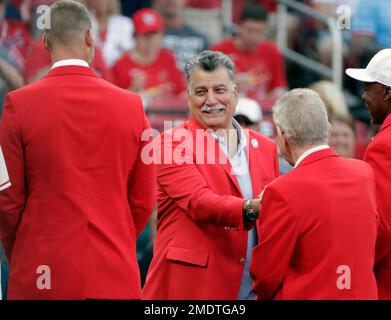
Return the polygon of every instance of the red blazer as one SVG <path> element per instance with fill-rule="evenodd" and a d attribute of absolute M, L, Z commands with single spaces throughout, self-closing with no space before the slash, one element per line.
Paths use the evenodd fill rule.
<path fill-rule="evenodd" d="M 158 217 L 157 234 L 154 246 L 154 254 L 143 291 L 143 299 L 237 299 L 245 263 L 248 232 L 244 230 L 242 215 L 243 199 L 236 177 L 232 174 L 229 162 L 222 161 L 218 164 L 194 164 L 197 157 L 207 163 L 207 146 L 211 146 L 209 150 L 221 151 L 218 144 L 209 134 L 205 137 L 203 144 L 195 145 L 196 129 L 203 131 L 195 120 L 191 119 L 186 123 L 163 134 L 163 150 L 169 150 L 167 141 L 171 140 L 169 136 L 181 132 L 190 133 L 190 138 L 185 143 L 195 146 L 194 152 L 182 154 L 188 163 L 180 164 L 166 164 L 158 165 Z M 275 143 L 257 133 L 250 131 L 248 139 L 248 157 L 254 197 L 258 196 L 265 185 L 278 175 L 277 149 Z M 173 151 L 182 142 L 173 142 Z"/>
<path fill-rule="evenodd" d="M 12 186 L 0 194 L 0 233 L 10 265 L 10 273 L 8 298 L 13 299 L 82 299 L 86 298 L 135 299 L 140 298 L 141 290 L 135 247 L 136 238 L 145 226 L 153 207 L 155 182 L 155 167 L 144 165 L 141 159 L 141 134 L 148 126 L 140 97 L 112 85 L 100 78 L 89 68 L 74 66 L 55 68 L 44 79 L 7 95 L 0 131 L 0 139 Z M 50 270 L 50 289 L 40 290 L 37 285 L 42 274 L 41 266 L 48 266 Z"/>
<path fill-rule="evenodd" d="M 380 221 L 378 233 L 378 238 L 376 248 L 376 256 L 375 273 L 377 281 L 379 293 L 379 299 L 391 299 L 391 115 L 389 115 L 384 122 L 380 131 L 374 139 L 369 145 L 365 155 L 364 159 L 374 169 L 377 192 L 377 198 Z"/>
<path fill-rule="evenodd" d="M 254 248 L 250 268 L 254 281 L 254 289 L 260 299 L 377 299 L 377 287 L 373 270 L 377 229 L 377 214 L 374 178 L 372 169 L 363 161 L 341 158 L 332 148 L 312 153 L 302 161 L 297 168 L 272 182 L 265 191 L 259 225 L 259 244 Z"/>

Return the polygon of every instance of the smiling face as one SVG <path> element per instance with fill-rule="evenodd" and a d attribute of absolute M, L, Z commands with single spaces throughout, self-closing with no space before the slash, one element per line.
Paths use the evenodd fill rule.
<path fill-rule="evenodd" d="M 191 77 L 191 81 L 189 91 L 188 104 L 192 117 L 204 128 L 210 128 L 214 130 L 223 129 L 228 129 L 232 128 L 232 118 L 238 102 L 238 95 L 236 85 L 232 82 L 227 69 L 223 67 L 220 67 L 212 71 L 205 71 L 199 68 L 195 69 Z"/>
<path fill-rule="evenodd" d="M 344 157 L 351 158 L 355 157 L 355 133 L 348 123 L 342 121 L 336 120 L 332 120 L 332 130 L 330 135 L 329 142 L 330 147 L 334 149 L 339 154 Z"/>
<path fill-rule="evenodd" d="M 362 97 L 367 107 L 371 117 L 373 124 L 377 125 L 381 125 L 384 121 L 387 115 L 391 113 L 391 92 L 390 88 L 380 83 L 375 82 L 373 83 L 364 83 L 364 91 Z"/>

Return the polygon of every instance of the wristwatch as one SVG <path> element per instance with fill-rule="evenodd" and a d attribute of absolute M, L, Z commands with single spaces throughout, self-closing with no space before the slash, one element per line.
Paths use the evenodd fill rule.
<path fill-rule="evenodd" d="M 254 222 L 258 219 L 259 213 L 254 210 L 251 205 L 251 200 L 247 200 L 245 203 L 243 211 L 244 222 Z"/>

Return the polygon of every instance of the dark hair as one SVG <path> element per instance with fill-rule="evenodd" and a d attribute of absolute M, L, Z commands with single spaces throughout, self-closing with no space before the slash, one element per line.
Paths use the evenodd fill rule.
<path fill-rule="evenodd" d="M 254 20 L 262 22 L 266 22 L 268 14 L 267 10 L 261 5 L 259 4 L 246 4 L 244 8 L 240 17 L 240 22 L 242 22 L 246 20 Z"/>
<path fill-rule="evenodd" d="M 226 68 L 228 72 L 232 82 L 235 83 L 235 66 L 231 59 L 226 55 L 221 52 L 215 51 L 205 50 L 196 55 L 188 61 L 185 67 L 185 71 L 188 82 L 190 83 L 191 78 L 193 71 L 197 68 L 210 72 L 215 70 L 221 66 Z"/>

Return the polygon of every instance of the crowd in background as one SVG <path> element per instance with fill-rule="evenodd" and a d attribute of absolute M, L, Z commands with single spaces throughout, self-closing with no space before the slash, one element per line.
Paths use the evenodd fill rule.
<path fill-rule="evenodd" d="M 285 60 L 276 44 L 277 5 L 274 0 L 232 0 L 233 10 L 232 25 L 226 25 L 222 12 L 223 0 L 84 0 L 92 15 L 96 47 L 93 65 L 95 71 L 105 79 L 121 87 L 138 93 L 142 96 L 149 119 L 153 127 L 162 131 L 164 120 L 182 121 L 187 118 L 186 91 L 184 68 L 186 61 L 197 53 L 208 48 L 228 54 L 235 63 L 238 88 L 241 96 L 235 118 L 244 126 L 255 129 L 270 137 L 275 135 L 270 113 L 273 104 L 286 90 L 298 87 L 308 87 L 318 92 L 326 105 L 333 128 L 329 144 L 342 156 L 362 159 L 365 149 L 373 134 L 368 114 L 361 100 L 362 89 L 358 83 L 344 78 L 342 90 L 332 82 L 312 72 Z M 46 51 L 37 22 L 41 16 L 37 9 L 40 5 L 50 5 L 54 0 L 0 0 L 0 113 L 6 93 L 45 77 L 51 66 L 50 54 Z M 387 0 L 299 0 L 329 16 L 338 17 L 337 8 L 341 5 L 348 5 L 352 13 L 351 29 L 342 30 L 344 45 L 343 55 L 344 67 L 364 67 L 374 53 L 391 45 L 391 2 Z M 326 65 L 331 65 L 331 39 L 324 24 L 289 11 L 289 47 Z M 154 227 L 152 222 L 139 239 L 138 257 L 144 277 L 151 257 Z M 290 171 L 290 166 L 281 160 L 281 172 Z"/>

